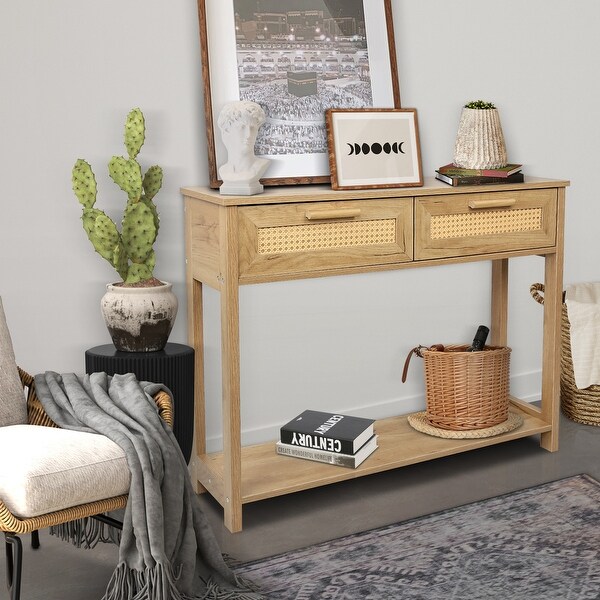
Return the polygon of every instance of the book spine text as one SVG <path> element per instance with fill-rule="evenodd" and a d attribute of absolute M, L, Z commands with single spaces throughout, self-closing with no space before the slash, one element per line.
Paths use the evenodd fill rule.
<path fill-rule="evenodd" d="M 355 458 L 352 456 L 334 456 L 329 453 L 305 448 L 289 448 L 281 446 L 277 446 L 277 453 L 283 455 L 306 459 L 344 467 L 355 468 L 356 464 Z"/>
<path fill-rule="evenodd" d="M 281 442 L 300 447 L 331 452 L 347 454 L 353 454 L 354 450 L 352 444 L 346 440 L 341 440 L 324 436 L 297 432 L 281 429 Z"/>

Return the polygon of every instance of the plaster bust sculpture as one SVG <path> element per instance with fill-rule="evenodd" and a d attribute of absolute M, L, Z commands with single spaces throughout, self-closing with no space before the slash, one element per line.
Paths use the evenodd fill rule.
<path fill-rule="evenodd" d="M 259 129 L 266 119 L 265 113 L 259 104 L 249 101 L 237 101 L 226 104 L 221 111 L 218 118 L 218 125 L 221 131 L 222 140 L 227 150 L 227 162 L 219 168 L 219 175 L 223 182 L 220 188 L 220 194 L 239 195 L 253 195 L 263 191 L 263 187 L 259 180 L 267 169 L 270 160 L 256 157 L 254 153 L 254 146 Z"/>

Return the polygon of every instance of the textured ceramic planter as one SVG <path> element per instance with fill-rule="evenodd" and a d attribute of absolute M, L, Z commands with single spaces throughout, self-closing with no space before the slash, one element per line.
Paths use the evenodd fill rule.
<path fill-rule="evenodd" d="M 502 167 L 507 164 L 507 154 L 498 109 L 479 109 L 463 108 L 455 144 L 454 163 L 457 167 L 472 169 L 493 169 Z"/>
<path fill-rule="evenodd" d="M 126 287 L 114 284 L 108 284 L 106 292 L 101 301 L 101 309 L 108 329 L 117 350 L 128 352 L 146 352 L 162 350 L 166 344 L 174 323 L 177 312 L 178 304 L 177 298 L 173 292 L 171 282 L 163 285 L 151 287 Z"/>

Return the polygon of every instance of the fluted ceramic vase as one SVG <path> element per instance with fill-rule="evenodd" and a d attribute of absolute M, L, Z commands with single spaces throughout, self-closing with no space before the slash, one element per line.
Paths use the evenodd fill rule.
<path fill-rule="evenodd" d="M 454 163 L 457 167 L 472 169 L 493 169 L 502 167 L 507 164 L 507 153 L 499 115 L 497 109 L 479 109 L 463 108 L 455 144 Z"/>
<path fill-rule="evenodd" d="M 127 352 L 146 352 L 162 350 L 166 344 L 174 323 L 178 307 L 178 300 L 173 292 L 171 283 L 149 287 L 129 287 L 108 283 L 106 292 L 101 301 L 101 308 L 104 319 L 114 344 L 117 350 Z"/>

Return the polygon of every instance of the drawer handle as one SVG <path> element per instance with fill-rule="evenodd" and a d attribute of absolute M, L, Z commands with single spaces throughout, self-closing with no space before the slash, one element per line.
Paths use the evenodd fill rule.
<path fill-rule="evenodd" d="M 476 210 L 478 209 L 491 208 L 501 208 L 510 207 L 516 204 L 516 199 L 489 199 L 487 200 L 470 200 L 468 204 L 469 208 Z"/>
<path fill-rule="evenodd" d="M 311 220 L 343 219 L 359 217 L 361 213 L 361 209 L 327 209 L 325 210 L 307 210 L 305 214 L 306 219 Z"/>

